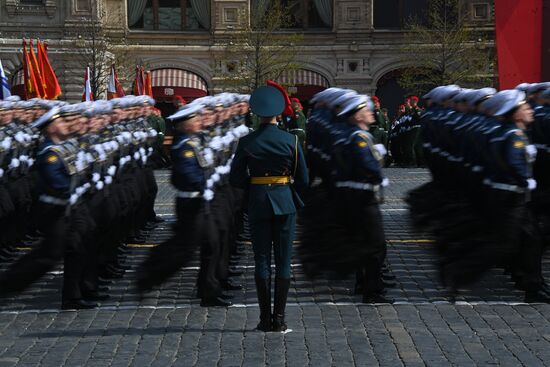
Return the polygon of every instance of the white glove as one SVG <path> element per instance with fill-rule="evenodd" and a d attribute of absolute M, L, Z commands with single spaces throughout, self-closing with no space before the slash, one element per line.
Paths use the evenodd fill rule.
<path fill-rule="evenodd" d="M 91 153 L 86 153 L 86 159 L 88 163 L 94 163 L 94 158 Z M 99 156 L 100 154 L 100 160 L 102 156 L 105 156 L 105 154 L 100 153 Z"/>
<path fill-rule="evenodd" d="M 27 162 L 28 166 L 31 167 L 34 163 L 34 159 L 30 158 L 29 158 Z M 1 174 L 0 176 L 1 178 Z"/>
<path fill-rule="evenodd" d="M 220 179 L 220 175 L 218 173 L 214 173 L 211 177 L 211 178 L 213 181 L 214 182 L 218 182 Z"/>
<path fill-rule="evenodd" d="M 536 189 L 537 185 L 537 184 L 536 180 L 532 179 L 529 179 L 527 180 L 528 184 L 528 188 L 529 190 L 533 190 Z"/>
<path fill-rule="evenodd" d="M 101 181 L 100 181 L 96 183 L 96 189 L 98 190 L 102 190 L 104 187 L 104 183 Z"/>
<path fill-rule="evenodd" d="M 20 163 L 20 161 L 16 158 L 12 158 L 12 159 L 9 165 L 9 168 L 15 168 L 19 167 Z"/>
<path fill-rule="evenodd" d="M 69 199 L 70 205 L 75 205 L 78 200 L 78 195 L 76 194 L 72 194 Z"/>
<path fill-rule="evenodd" d="M 203 197 L 206 201 L 210 201 L 212 200 L 214 196 L 214 192 L 212 190 L 208 189 L 204 191 Z"/>
<path fill-rule="evenodd" d="M 388 187 L 390 183 L 389 179 L 388 178 L 384 178 L 382 181 L 381 186 L 384 187 Z"/>
<path fill-rule="evenodd" d="M 107 172 L 110 176 L 114 176 L 116 172 L 116 166 L 112 165 L 108 168 Z"/>
<path fill-rule="evenodd" d="M 3 177 L 4 171 L 1 167 L 0 170 L 0 178 Z"/>
<path fill-rule="evenodd" d="M 136 161 L 140 159 L 140 154 L 139 152 L 135 152 L 133 156 Z"/>
<path fill-rule="evenodd" d="M 214 182 L 210 177 L 206 182 L 206 187 L 209 188 L 213 187 Z"/>
<path fill-rule="evenodd" d="M 100 179 L 100 174 L 96 172 L 94 173 L 93 173 L 92 177 L 92 181 L 94 182 L 98 182 Z"/>
<path fill-rule="evenodd" d="M 14 137 L 16 141 L 20 143 L 24 142 L 24 136 L 23 132 L 20 131 L 16 133 Z"/>
<path fill-rule="evenodd" d="M 104 179 L 105 183 L 108 185 L 110 185 L 111 184 L 113 180 L 111 176 L 106 176 Z"/>
<path fill-rule="evenodd" d="M 75 190 L 77 196 L 81 196 L 85 191 L 84 187 L 80 186 L 82 187 L 77 187 Z"/>
<path fill-rule="evenodd" d="M 20 163 L 21 162 L 26 162 L 28 160 L 28 156 L 24 155 L 23 155 L 19 156 Z"/>
<path fill-rule="evenodd" d="M 387 151 L 384 145 L 382 144 L 377 144 L 373 147 L 383 156 L 385 156 L 387 153 Z"/>
<path fill-rule="evenodd" d="M 527 145 L 525 148 L 528 155 L 532 158 L 536 158 L 537 154 L 537 149 L 534 145 L 530 144 L 532 145 Z"/>
<path fill-rule="evenodd" d="M 9 138 L 5 138 L 2 142 L 1 145 L 4 150 L 9 150 L 11 146 L 11 137 L 7 137 Z"/>

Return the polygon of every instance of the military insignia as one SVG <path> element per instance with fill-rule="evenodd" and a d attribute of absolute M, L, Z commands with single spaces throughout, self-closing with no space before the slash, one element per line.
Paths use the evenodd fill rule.
<path fill-rule="evenodd" d="M 58 161 L 58 157 L 57 156 L 52 154 L 53 155 L 49 155 L 46 159 L 48 163 L 54 163 Z"/>
<path fill-rule="evenodd" d="M 183 152 L 183 156 L 186 158 L 190 158 L 194 157 L 194 152 L 191 150 L 187 150 Z"/>
<path fill-rule="evenodd" d="M 360 148 L 364 148 L 367 147 L 368 143 L 367 145 L 367 142 L 363 141 L 360 141 L 357 143 Z"/>
<path fill-rule="evenodd" d="M 516 141 L 513 143 L 513 147 L 517 149 L 521 149 L 525 147 L 525 143 L 522 141 Z"/>

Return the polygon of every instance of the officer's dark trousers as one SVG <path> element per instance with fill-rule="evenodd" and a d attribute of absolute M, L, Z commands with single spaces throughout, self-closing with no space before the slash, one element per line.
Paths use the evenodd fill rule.
<path fill-rule="evenodd" d="M 138 284 L 140 288 L 147 289 L 161 284 L 189 262 L 193 254 L 200 246 L 204 231 L 205 223 L 204 202 L 202 198 L 188 199 L 177 198 L 176 205 L 177 222 L 174 229 L 175 233 L 172 237 L 158 246 L 152 249 L 148 257 L 141 266 L 138 272 Z"/>
<path fill-rule="evenodd" d="M 273 249 L 276 273 L 276 278 L 286 279 L 290 279 L 291 275 L 291 265 L 292 247 L 295 235 L 296 219 L 296 214 L 280 215 L 274 215 L 269 218 L 256 218 L 249 213 L 249 222 L 255 262 L 255 275 L 262 279 L 268 279 L 271 275 L 271 254 Z"/>
<path fill-rule="evenodd" d="M 43 242 L 37 247 L 17 260 L 5 273 L 1 275 L 0 284 L 0 292 L 5 293 L 22 291 L 49 271 L 55 266 L 58 261 L 62 259 L 67 243 L 69 230 L 71 225 L 69 219 L 65 215 L 65 206 L 60 206 L 42 203 L 38 203 L 36 210 L 38 229 L 44 234 Z"/>

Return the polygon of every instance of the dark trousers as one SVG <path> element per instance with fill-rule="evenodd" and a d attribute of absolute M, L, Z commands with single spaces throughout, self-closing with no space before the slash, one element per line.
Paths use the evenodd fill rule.
<path fill-rule="evenodd" d="M 205 222 L 204 203 L 202 198 L 192 199 L 183 199 L 177 198 L 176 205 L 177 222 L 174 229 L 174 235 L 169 239 L 158 246 L 152 249 L 148 257 L 142 264 L 138 272 L 139 276 L 139 285 L 143 288 L 148 288 L 161 284 L 189 262 L 193 254 L 200 247 L 205 227 Z"/>
<path fill-rule="evenodd" d="M 277 278 L 290 279 L 291 275 L 291 261 L 293 241 L 295 236 L 296 218 L 296 214 L 280 215 L 274 215 L 270 218 L 255 218 L 254 215 L 249 213 L 251 236 L 253 246 L 255 263 L 255 272 L 256 276 L 262 279 L 268 279 L 271 275 L 271 254 L 273 250 Z"/>
<path fill-rule="evenodd" d="M 341 225 L 347 229 L 357 248 L 352 250 L 353 254 L 357 257 L 352 263 L 360 264 L 358 269 L 359 273 L 363 275 L 363 287 L 365 293 L 380 292 L 383 288 L 381 275 L 381 271 L 386 255 L 386 246 L 382 216 L 378 205 L 378 201 L 373 192 L 360 190 L 346 189 L 338 189 L 336 195 L 336 209 Z"/>
<path fill-rule="evenodd" d="M 53 268 L 59 260 L 63 257 L 69 237 L 69 233 L 71 224 L 69 218 L 65 216 L 65 207 L 42 203 L 38 203 L 36 210 L 38 229 L 42 232 L 44 237 L 42 242 L 34 249 L 17 260 L 6 272 L 1 275 L 0 282 L 0 292 L 18 292 L 25 289 Z"/>

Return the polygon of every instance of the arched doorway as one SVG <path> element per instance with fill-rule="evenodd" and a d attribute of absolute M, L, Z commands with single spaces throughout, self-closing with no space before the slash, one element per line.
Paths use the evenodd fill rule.
<path fill-rule="evenodd" d="M 173 68 L 163 68 L 151 70 L 151 77 L 153 96 L 156 101 L 156 107 L 161 110 L 163 117 L 169 116 L 175 112 L 176 108 L 173 103 L 175 96 L 180 96 L 188 103 L 197 98 L 208 95 L 208 90 L 206 81 L 200 76 L 192 72 L 186 70 Z M 167 136 L 173 135 L 171 123 L 166 125 Z"/>
<path fill-rule="evenodd" d="M 406 95 L 406 90 L 399 85 L 398 80 L 401 74 L 401 70 L 394 70 L 382 76 L 378 81 L 375 95 L 380 99 L 382 109 L 383 108 L 387 108 L 389 117 L 392 122 L 396 115 L 399 105 L 403 103 Z"/>
<path fill-rule="evenodd" d="M 20 68 L 12 73 L 10 86 L 11 84 L 11 94 L 19 96 L 22 100 L 26 98 L 25 87 L 24 72 L 23 68 Z"/>
<path fill-rule="evenodd" d="M 310 107 L 309 104 L 309 100 L 317 93 L 331 86 L 330 85 L 328 79 L 324 76 L 317 72 L 305 69 L 299 69 L 286 72 L 277 80 L 277 82 L 288 87 L 289 94 L 293 97 L 298 98 L 304 107 L 304 113 L 306 114 Z"/>

